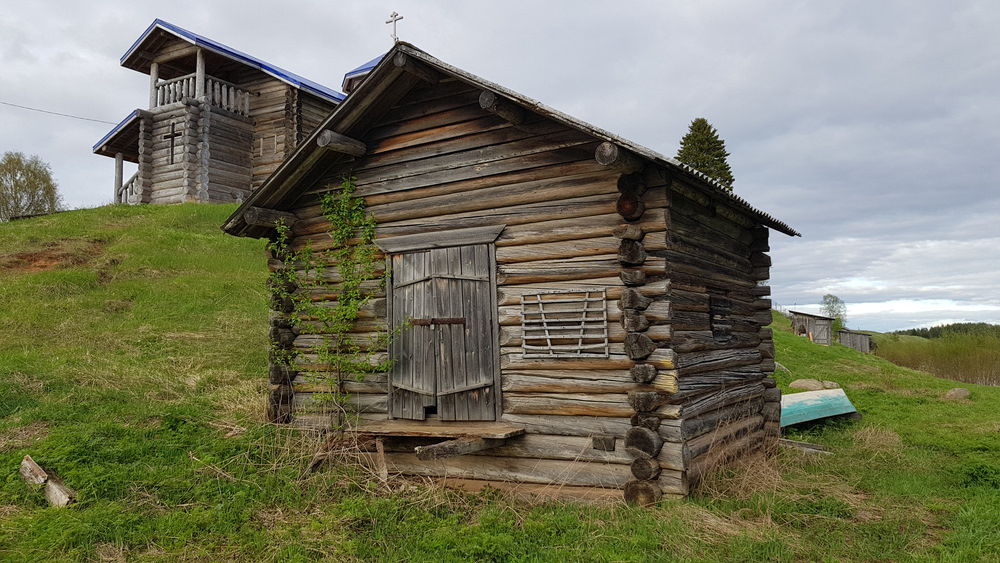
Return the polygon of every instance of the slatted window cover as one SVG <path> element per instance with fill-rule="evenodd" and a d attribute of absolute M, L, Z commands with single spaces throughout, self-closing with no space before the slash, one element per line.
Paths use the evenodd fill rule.
<path fill-rule="evenodd" d="M 522 341 L 523 353 L 526 358 L 554 358 L 609 357 L 606 293 L 604 290 L 596 291 L 576 291 L 568 290 L 521 295 Z"/>

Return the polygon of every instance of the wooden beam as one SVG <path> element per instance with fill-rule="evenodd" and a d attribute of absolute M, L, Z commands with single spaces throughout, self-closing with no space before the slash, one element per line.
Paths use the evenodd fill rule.
<path fill-rule="evenodd" d="M 604 142 L 598 146 L 595 152 L 595 158 L 601 164 L 619 171 L 625 174 L 629 174 L 641 171 L 645 165 L 644 159 L 625 149 L 611 142 Z"/>
<path fill-rule="evenodd" d="M 335 152 L 342 153 L 357 157 L 364 155 L 367 151 L 367 147 L 364 143 L 328 129 L 324 129 L 317 138 L 317 145 L 328 150 Z"/>
<path fill-rule="evenodd" d="M 525 121 L 525 113 L 524 109 L 505 98 L 491 91 L 485 90 L 480 93 L 479 101 L 480 107 L 485 110 L 496 115 L 517 126 Z"/>
<path fill-rule="evenodd" d="M 291 213 L 276 210 L 257 207 L 249 207 L 244 213 L 244 219 L 248 225 L 273 228 L 277 225 L 278 221 L 283 221 L 285 225 L 290 227 L 298 220 L 297 216 Z"/>
<path fill-rule="evenodd" d="M 415 448 L 416 458 L 422 461 L 427 461 L 460 456 L 493 448 L 504 445 L 505 439 L 484 438 L 475 436 L 464 436 L 455 439 L 426 446 L 419 446 Z"/>
<path fill-rule="evenodd" d="M 436 84 L 439 80 L 437 73 L 424 65 L 414 60 L 404 53 L 397 53 L 393 58 L 393 62 L 394 66 L 431 84 Z"/>

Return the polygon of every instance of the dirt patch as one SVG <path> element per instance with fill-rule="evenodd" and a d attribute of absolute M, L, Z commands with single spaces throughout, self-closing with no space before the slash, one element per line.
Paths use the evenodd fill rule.
<path fill-rule="evenodd" d="M 0 452 L 5 451 L 27 448 L 48 436 L 49 430 L 48 426 L 42 422 L 34 422 L 28 425 L 5 430 L 0 437 Z"/>
<path fill-rule="evenodd" d="M 100 242 L 77 239 L 63 239 L 46 243 L 42 248 L 6 255 L 0 256 L 0 271 L 10 271 L 30 273 L 89 264 L 102 253 L 104 244 Z"/>

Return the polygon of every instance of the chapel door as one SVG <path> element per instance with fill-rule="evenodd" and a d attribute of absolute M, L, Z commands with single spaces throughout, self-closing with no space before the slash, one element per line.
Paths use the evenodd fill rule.
<path fill-rule="evenodd" d="M 391 276 L 390 319 L 394 334 L 390 349 L 395 360 L 390 372 L 389 400 L 391 417 L 422 420 L 435 413 L 442 420 L 496 420 L 496 387 L 494 313 L 491 296 L 494 290 L 491 278 L 492 265 L 490 245 L 478 244 L 395 254 L 391 258 Z"/>

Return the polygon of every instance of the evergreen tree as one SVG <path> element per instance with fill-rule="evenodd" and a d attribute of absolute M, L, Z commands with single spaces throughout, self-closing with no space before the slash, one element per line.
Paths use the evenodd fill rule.
<path fill-rule="evenodd" d="M 730 153 L 726 151 L 724 141 L 719 137 L 715 128 L 704 118 L 695 118 L 689 126 L 689 132 L 682 138 L 679 150 L 676 157 L 680 162 L 684 163 L 716 180 L 729 189 L 733 189 L 734 178 L 727 160 Z"/>

